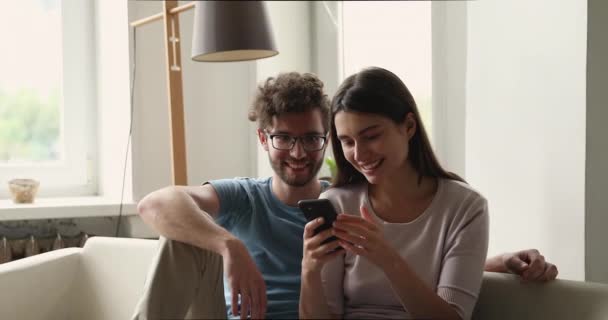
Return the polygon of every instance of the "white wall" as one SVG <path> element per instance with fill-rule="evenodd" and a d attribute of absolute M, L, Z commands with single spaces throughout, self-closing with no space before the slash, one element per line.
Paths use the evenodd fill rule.
<path fill-rule="evenodd" d="M 559 266 L 561 278 L 584 280 L 584 237 L 585 130 L 585 81 L 587 4 L 583 1 L 560 1 L 558 6 L 552 0 L 526 1 L 488 1 L 468 2 L 467 10 L 468 14 L 466 152 L 466 178 L 488 198 L 491 211 L 490 254 L 531 247 L 536 247 Z"/>

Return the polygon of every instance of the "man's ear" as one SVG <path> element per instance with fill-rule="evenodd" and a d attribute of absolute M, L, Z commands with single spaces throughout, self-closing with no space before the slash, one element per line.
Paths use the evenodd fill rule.
<path fill-rule="evenodd" d="M 268 152 L 268 141 L 267 136 L 262 129 L 257 129 L 258 138 L 260 143 L 266 152 L 267 150 Z"/>

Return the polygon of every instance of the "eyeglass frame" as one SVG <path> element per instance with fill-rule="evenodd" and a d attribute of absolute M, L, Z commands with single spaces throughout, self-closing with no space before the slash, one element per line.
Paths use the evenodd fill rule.
<path fill-rule="evenodd" d="M 305 145 L 301 143 L 302 148 L 307 152 L 314 152 L 322 150 L 327 144 L 328 134 L 323 135 L 307 134 L 309 135 L 294 136 L 284 133 L 280 133 L 272 134 L 266 131 L 263 131 L 271 142 L 272 147 L 277 150 L 284 151 L 292 151 L 295 146 L 297 142 L 303 138 L 310 137 L 322 138 L 323 142 L 322 146 L 318 149 L 308 150 Z M 292 146 L 288 149 L 277 148 L 274 144 L 274 136 L 288 136 L 291 140 L 290 145 Z"/>

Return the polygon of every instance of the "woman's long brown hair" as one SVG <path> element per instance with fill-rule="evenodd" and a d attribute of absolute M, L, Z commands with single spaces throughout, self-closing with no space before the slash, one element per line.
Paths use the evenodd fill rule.
<path fill-rule="evenodd" d="M 335 116 L 339 111 L 370 113 L 379 115 L 389 118 L 397 124 L 402 124 L 409 113 L 413 113 L 417 126 L 414 136 L 410 139 L 408 160 L 419 175 L 419 184 L 423 176 L 450 179 L 465 182 L 462 178 L 455 174 L 444 170 L 439 163 L 433 151 L 426 132 L 421 120 L 417 106 L 410 92 L 403 82 L 392 72 L 378 67 L 370 67 L 350 76 L 343 82 L 332 100 L 331 135 L 332 146 L 337 168 L 337 173 L 333 186 L 338 187 L 365 181 L 365 177 L 346 160 L 341 144 L 338 138 L 335 123 Z"/>

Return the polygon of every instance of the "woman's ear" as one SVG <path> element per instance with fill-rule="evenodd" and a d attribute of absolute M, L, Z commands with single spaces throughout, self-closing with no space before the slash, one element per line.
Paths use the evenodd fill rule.
<path fill-rule="evenodd" d="M 408 138 L 408 140 L 412 138 L 416 132 L 417 128 L 417 123 L 414 114 L 411 112 L 407 114 L 405 122 L 406 133 Z"/>
<path fill-rule="evenodd" d="M 263 130 L 261 129 L 257 129 L 258 138 L 260 143 L 263 147 L 265 151 L 268 151 L 268 141 L 267 136 Z"/>

